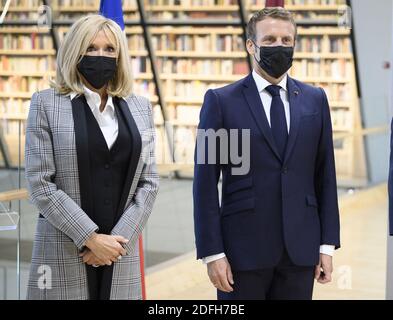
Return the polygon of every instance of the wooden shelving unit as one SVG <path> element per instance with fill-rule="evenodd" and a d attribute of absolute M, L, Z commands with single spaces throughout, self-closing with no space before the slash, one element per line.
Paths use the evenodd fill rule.
<path fill-rule="evenodd" d="M 249 71 L 243 36 L 245 31 L 240 22 L 238 0 L 144 0 L 144 7 L 147 18 L 153 20 L 168 21 L 168 26 L 148 26 L 155 55 L 159 79 L 162 88 L 161 101 L 165 101 L 166 120 L 172 127 L 176 164 L 189 164 L 193 162 L 195 131 L 204 94 L 207 89 L 221 86 L 242 79 Z M 324 88 L 328 94 L 335 133 L 354 133 L 361 130 L 361 123 L 350 30 L 332 24 L 320 25 L 338 18 L 338 14 L 345 4 L 344 0 L 288 0 L 285 5 L 300 21 L 294 67 L 290 74 L 297 79 Z M 12 124 L 26 118 L 29 100 L 33 91 L 47 87 L 45 80 L 54 76 L 56 51 L 54 45 L 25 49 L 21 40 L 17 48 L 13 42 L 4 42 L 2 35 L 13 38 L 29 35 L 36 38 L 51 36 L 49 30 L 35 27 L 5 25 L 0 28 L 0 89 L 6 81 L 21 82 L 21 87 L 32 90 L 0 90 L 0 119 L 6 140 L 14 141 L 8 145 L 12 149 L 15 139 L 12 132 L 17 126 Z M 132 60 L 135 93 L 149 97 L 154 106 L 157 129 L 157 161 L 162 164 L 172 160 L 168 146 L 165 126 L 157 93 L 148 53 L 143 38 L 144 26 L 127 25 L 125 29 L 128 39 L 129 53 Z M 364 181 L 367 176 L 362 138 L 347 138 L 336 142 L 336 157 L 338 178 L 344 181 Z M 98 12 L 99 0 L 57 0 L 51 2 L 55 19 L 76 19 L 81 15 Z M 34 15 L 42 0 L 17 0 L 10 10 L 11 14 L 26 17 Z M 123 5 L 125 21 L 139 19 L 137 0 L 124 0 Z M 264 7 L 264 0 L 243 0 L 247 16 Z M 207 26 L 176 26 L 172 23 L 178 19 L 193 21 L 208 21 Z M 18 68 L 16 61 L 27 61 L 36 59 L 37 68 Z M 68 26 L 57 27 L 60 40 L 67 30 Z M 238 26 L 223 27 L 222 21 L 234 22 L 239 21 Z"/>

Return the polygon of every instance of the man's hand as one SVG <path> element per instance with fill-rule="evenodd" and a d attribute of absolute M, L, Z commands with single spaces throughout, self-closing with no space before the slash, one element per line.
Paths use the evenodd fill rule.
<path fill-rule="evenodd" d="M 91 250 L 87 248 L 83 252 L 78 255 L 83 258 L 83 262 L 89 265 L 101 266 L 105 265 L 104 261 L 97 258 Z M 109 263 L 112 264 L 112 262 Z"/>
<path fill-rule="evenodd" d="M 121 236 L 117 236 L 101 234 L 94 233 L 86 242 L 85 244 L 100 261 L 107 265 L 111 265 L 112 262 L 116 262 L 119 256 L 126 255 L 126 251 L 121 244 L 125 244 L 129 241 Z"/>
<path fill-rule="evenodd" d="M 213 285 L 219 290 L 225 292 L 232 292 L 233 290 L 232 286 L 234 283 L 231 268 L 228 261 L 226 257 L 225 257 L 209 263 L 208 263 L 207 267 L 208 271 L 208 275 Z"/>
<path fill-rule="evenodd" d="M 319 283 L 324 284 L 328 283 L 332 281 L 333 264 L 332 262 L 333 258 L 331 256 L 324 254 L 320 254 L 320 261 L 318 265 L 316 266 L 315 271 L 315 278 L 318 282 Z"/>

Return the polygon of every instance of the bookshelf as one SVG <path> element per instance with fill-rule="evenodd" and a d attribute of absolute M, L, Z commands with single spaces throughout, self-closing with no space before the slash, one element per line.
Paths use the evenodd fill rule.
<path fill-rule="evenodd" d="M 153 24 L 149 27 L 153 49 L 156 57 L 156 66 L 165 103 L 167 127 L 164 122 L 148 53 L 143 36 L 144 28 L 134 22 L 139 19 L 137 0 L 124 0 L 123 7 L 130 56 L 132 60 L 135 93 L 148 97 L 153 102 L 157 135 L 157 163 L 171 162 L 167 133 L 173 133 L 175 159 L 177 164 L 189 164 L 193 162 L 195 131 L 204 94 L 207 89 L 219 87 L 240 79 L 250 71 L 244 46 L 244 29 L 240 23 L 239 0 L 144 0 L 147 21 L 160 21 L 160 26 Z M 347 4 L 342 0 L 286 0 L 286 8 L 294 12 L 299 25 L 295 60 L 290 75 L 302 81 L 322 87 L 326 90 L 331 107 L 332 121 L 335 133 L 354 133 L 361 129 L 361 123 L 350 30 L 337 27 L 338 12 Z M 55 74 L 55 51 L 49 30 L 34 27 L 5 25 L 0 27 L 0 119 L 7 143 L 11 146 L 16 123 L 27 116 L 29 100 L 33 91 L 47 87 L 47 80 Z M 365 180 L 367 176 L 363 143 L 359 137 L 335 141 L 335 149 L 338 179 L 349 184 Z M 85 14 L 97 12 L 100 0 L 51 0 L 53 20 L 72 21 Z M 13 2 L 8 19 L 22 18 L 34 19 L 35 10 L 43 3 L 38 0 L 18 0 Z M 243 0 L 247 17 L 264 6 L 265 0 Z M 65 24 L 56 30 L 60 40 L 69 27 Z M 190 25 L 175 26 L 175 21 L 189 21 Z"/>

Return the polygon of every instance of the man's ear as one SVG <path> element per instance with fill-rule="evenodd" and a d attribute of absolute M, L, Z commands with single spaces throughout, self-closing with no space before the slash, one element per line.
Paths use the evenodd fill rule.
<path fill-rule="evenodd" d="M 255 55 L 256 53 L 256 49 L 255 45 L 251 39 L 247 39 L 246 42 L 246 46 L 247 52 L 251 55 Z"/>

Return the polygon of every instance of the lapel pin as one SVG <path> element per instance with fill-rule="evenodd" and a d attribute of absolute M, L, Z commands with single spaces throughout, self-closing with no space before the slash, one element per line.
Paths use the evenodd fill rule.
<path fill-rule="evenodd" d="M 295 90 L 294 93 L 296 95 L 300 94 L 299 93 L 299 91 Z"/>

